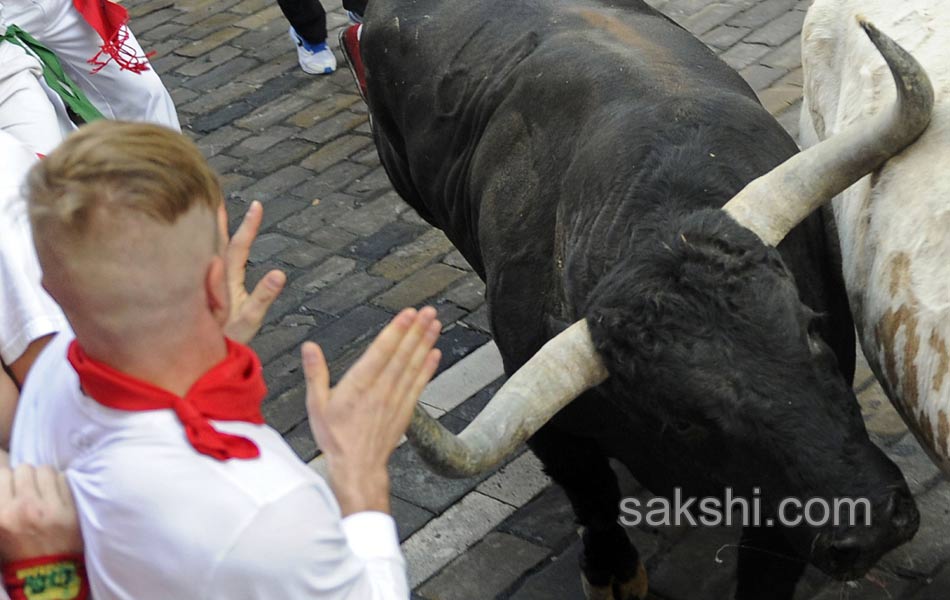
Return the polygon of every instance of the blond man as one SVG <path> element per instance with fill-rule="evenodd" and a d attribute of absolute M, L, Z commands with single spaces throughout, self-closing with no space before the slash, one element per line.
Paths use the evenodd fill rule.
<path fill-rule="evenodd" d="M 389 506 L 387 460 L 407 426 L 415 401 L 436 367 L 440 355 L 433 349 L 440 327 L 432 309 L 402 311 L 332 391 L 323 357 L 314 343 L 305 344 L 302 355 L 313 430 L 328 459 L 331 488 L 297 458 L 278 433 L 263 424 L 259 407 L 265 391 L 256 355 L 223 335 L 229 312 L 229 292 L 218 221 L 221 195 L 217 180 L 191 142 L 161 127 L 102 121 L 82 129 L 33 169 L 29 178 L 30 215 L 46 288 L 62 307 L 75 333 L 58 334 L 39 358 L 24 390 L 13 430 L 12 463 L 50 464 L 65 472 L 79 511 L 92 594 L 98 600 L 113 598 L 300 598 L 369 599 L 407 598 L 408 588 Z"/>

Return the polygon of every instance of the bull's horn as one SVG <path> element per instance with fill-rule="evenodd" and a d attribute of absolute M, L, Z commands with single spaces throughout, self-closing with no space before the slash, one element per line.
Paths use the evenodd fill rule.
<path fill-rule="evenodd" d="M 410 442 L 434 471 L 448 477 L 462 478 L 477 475 L 490 469 L 501 462 L 560 410 L 585 391 L 602 383 L 609 375 L 592 343 L 586 321 L 582 320 L 572 325 L 547 343 L 507 381 L 475 419 L 456 437 L 427 413 L 422 406 L 417 406 L 407 436 Z"/>
<path fill-rule="evenodd" d="M 768 173 L 751 182 L 723 207 L 738 223 L 753 231 L 767 244 L 775 246 L 814 210 L 881 165 L 919 137 L 930 121 L 934 98 L 933 88 L 925 71 L 912 56 L 873 25 L 859 17 L 858 21 L 889 66 L 897 87 L 897 102 L 888 110 L 883 110 L 866 122 L 858 123 L 789 159 Z"/>

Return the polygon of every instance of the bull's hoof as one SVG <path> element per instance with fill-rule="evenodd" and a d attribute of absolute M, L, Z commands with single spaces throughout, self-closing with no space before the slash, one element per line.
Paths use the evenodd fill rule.
<path fill-rule="evenodd" d="M 583 573 L 581 575 L 583 591 L 587 600 L 646 600 L 648 592 L 648 576 L 642 563 L 638 562 L 635 576 L 624 581 L 613 579 L 609 585 L 592 585 Z"/>

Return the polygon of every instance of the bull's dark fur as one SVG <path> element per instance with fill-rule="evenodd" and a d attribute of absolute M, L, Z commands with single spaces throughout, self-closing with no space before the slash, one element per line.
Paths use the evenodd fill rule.
<path fill-rule="evenodd" d="M 375 0 L 370 3 L 362 43 L 377 150 L 397 192 L 428 221 L 443 230 L 486 282 L 492 329 L 510 375 L 566 324 L 585 317 L 612 376 L 606 384 L 573 402 L 529 442 L 555 480 L 564 487 L 586 532 L 582 570 L 595 586 L 631 578 L 637 555 L 616 524 L 620 492 L 606 456 L 618 457 L 642 483 L 659 494 L 681 485 L 688 493 L 721 494 L 725 484 L 747 492 L 756 485 L 769 497 L 847 494 L 879 498 L 906 486 L 896 469 L 869 441 L 850 388 L 855 363 L 853 327 L 836 261 L 826 242 L 821 213 L 812 215 L 773 250 L 718 209 L 744 186 L 797 152 L 796 144 L 763 108 L 745 82 L 689 34 L 639 0 Z M 789 597 L 803 565 L 775 559 L 776 554 L 808 553 L 815 531 L 781 534 L 749 530 L 745 540 L 771 549 L 740 554 L 740 597 Z M 840 575 L 858 572 L 905 533 L 895 534 L 858 558 L 827 557 L 821 566 Z"/>

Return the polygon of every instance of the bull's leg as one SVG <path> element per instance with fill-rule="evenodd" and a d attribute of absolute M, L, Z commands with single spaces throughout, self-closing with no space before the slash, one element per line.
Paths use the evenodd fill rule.
<path fill-rule="evenodd" d="M 789 600 L 793 598 L 796 585 L 806 567 L 805 561 L 797 558 L 794 551 L 779 530 L 772 528 L 743 527 L 738 559 L 738 566 L 736 600 L 759 600 L 766 598 L 777 600 Z"/>
<path fill-rule="evenodd" d="M 564 489 L 571 503 L 578 521 L 582 526 L 583 553 L 579 562 L 586 595 L 589 600 L 641 600 L 647 597 L 647 577 L 637 551 L 618 522 L 621 493 L 615 476 L 605 455 L 594 441 L 559 431 L 549 425 L 543 428 L 529 441 L 529 445 L 543 463 L 549 476 Z"/>

